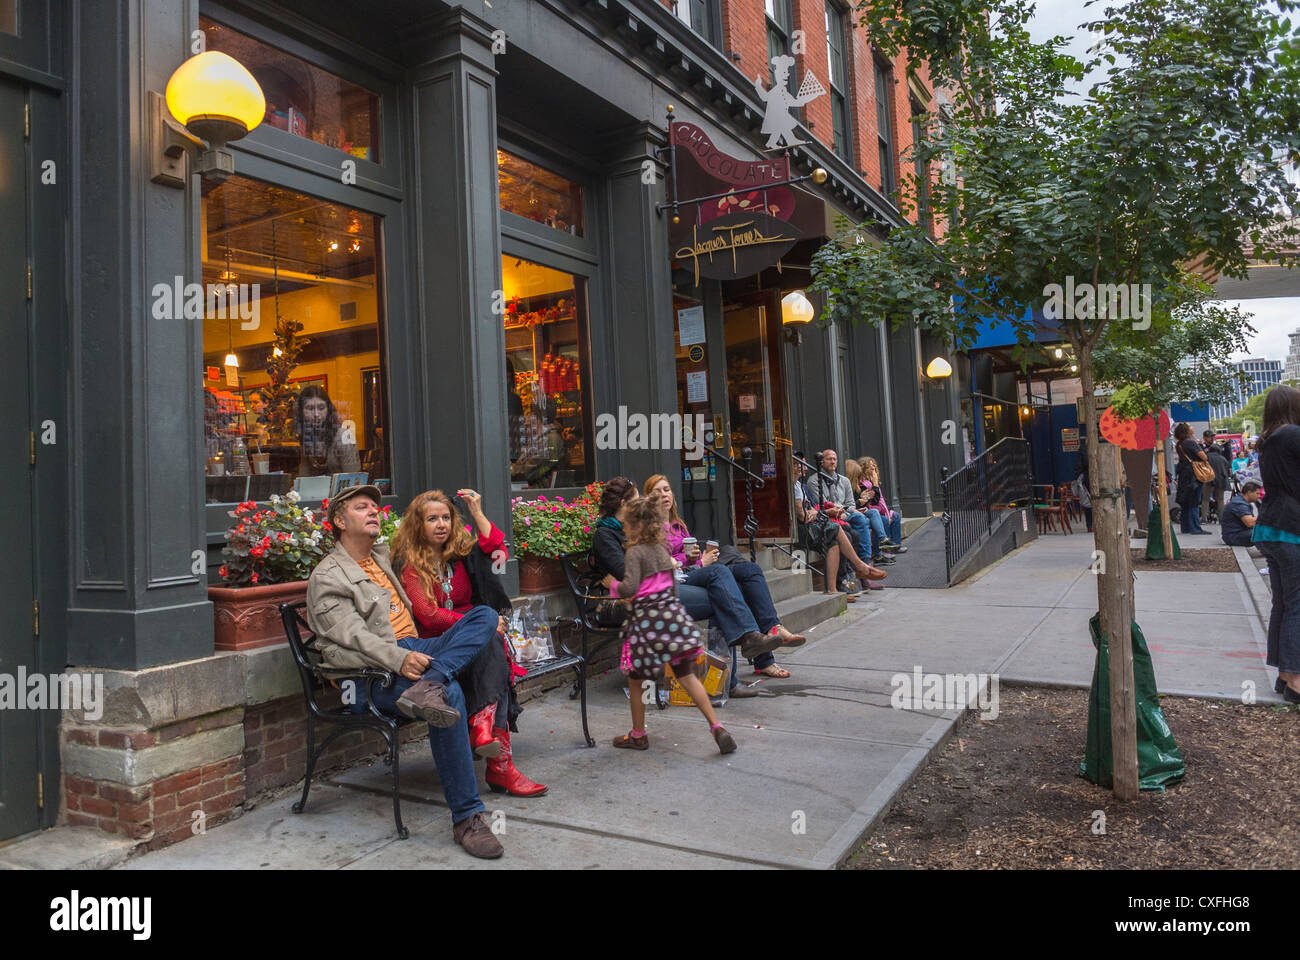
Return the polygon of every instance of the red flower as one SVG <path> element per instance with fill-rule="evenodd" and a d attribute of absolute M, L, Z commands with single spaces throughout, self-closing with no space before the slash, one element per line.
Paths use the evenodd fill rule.
<path fill-rule="evenodd" d="M 259 576 L 255 571 L 251 576 L 251 581 L 253 584 L 257 584 L 259 580 Z"/>
<path fill-rule="evenodd" d="M 228 577 L 228 567 L 225 565 L 221 565 L 218 570 L 219 576 L 224 579 Z"/>

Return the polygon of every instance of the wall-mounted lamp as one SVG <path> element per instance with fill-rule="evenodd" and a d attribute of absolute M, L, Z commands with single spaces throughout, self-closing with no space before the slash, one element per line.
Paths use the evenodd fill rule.
<path fill-rule="evenodd" d="M 1071 364 L 1069 368 L 1071 372 L 1077 372 L 1078 368 L 1078 364 Z"/>
<path fill-rule="evenodd" d="M 266 108 L 265 98 L 258 83 L 245 67 L 229 55 L 216 51 L 207 51 L 188 59 L 173 73 L 166 86 L 165 97 L 153 91 L 148 92 L 151 138 L 152 180 L 163 184 L 183 188 L 186 180 L 185 156 L 192 150 L 195 154 L 193 172 L 213 181 L 222 182 L 234 172 L 233 155 L 225 149 L 227 143 L 240 139 L 262 122 Z"/>
<path fill-rule="evenodd" d="M 782 325 L 803 324 L 811 322 L 815 315 L 815 309 L 802 290 L 796 290 L 786 295 L 782 300 Z"/>
<path fill-rule="evenodd" d="M 1054 350 L 1054 355 L 1056 359 L 1063 359 L 1063 352 L 1062 348 L 1058 347 Z"/>
<path fill-rule="evenodd" d="M 1031 411 L 1029 407 L 1026 406 L 1021 408 L 1021 412 L 1022 416 L 1026 417 L 1030 416 Z"/>
<path fill-rule="evenodd" d="M 948 361 L 941 357 L 935 357 L 928 364 L 925 372 L 927 377 L 931 379 L 940 379 L 945 378 L 951 375 L 953 371 L 952 367 Z"/>

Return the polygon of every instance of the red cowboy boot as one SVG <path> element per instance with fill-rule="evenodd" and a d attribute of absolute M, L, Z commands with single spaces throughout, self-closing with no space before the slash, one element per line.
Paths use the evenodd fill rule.
<path fill-rule="evenodd" d="M 547 786 L 533 782 L 518 771 L 511 761 L 510 738 L 509 730 L 497 729 L 493 731 L 495 737 L 504 743 L 504 750 L 501 755 L 488 761 L 485 776 L 489 788 L 495 793 L 506 792 L 513 796 L 527 797 L 544 795 L 548 790 Z"/>
<path fill-rule="evenodd" d="M 477 757 L 498 758 L 507 747 L 495 734 L 493 727 L 497 705 L 492 703 L 471 717 L 469 724 L 469 733 L 472 750 Z"/>

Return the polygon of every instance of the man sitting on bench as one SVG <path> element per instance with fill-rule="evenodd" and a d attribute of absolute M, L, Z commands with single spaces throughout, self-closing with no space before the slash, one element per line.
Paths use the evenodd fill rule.
<path fill-rule="evenodd" d="M 496 635 L 502 624 L 498 612 L 486 606 L 474 607 L 440 637 L 419 639 L 408 600 L 391 566 L 387 546 L 374 544 L 380 533 L 380 491 L 371 484 L 342 489 L 328 504 L 328 519 L 339 542 L 311 573 L 307 595 L 307 619 L 315 635 L 313 640 L 327 667 L 346 670 L 373 667 L 399 674 L 392 688 L 375 687 L 374 706 L 385 714 L 419 718 L 428 721 L 431 750 L 452 815 L 454 840 L 477 858 L 498 858 L 504 849 L 488 825 L 479 794 L 464 709 L 464 696 L 455 678 Z"/>

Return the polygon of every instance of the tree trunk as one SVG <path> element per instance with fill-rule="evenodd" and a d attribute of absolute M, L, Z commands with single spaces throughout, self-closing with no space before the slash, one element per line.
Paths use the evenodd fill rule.
<path fill-rule="evenodd" d="M 1165 559 L 1173 558 L 1171 539 L 1171 523 L 1165 478 L 1166 476 L 1165 443 L 1160 439 L 1156 451 L 1156 461 L 1159 481 L 1158 486 L 1158 495 Z"/>
<path fill-rule="evenodd" d="M 1110 710 L 1113 769 L 1113 792 L 1119 800 L 1138 798 L 1138 772 L 1136 742 L 1136 710 L 1130 627 L 1133 619 L 1133 582 L 1127 526 L 1127 511 L 1122 490 L 1119 448 L 1108 444 L 1103 448 L 1097 425 L 1095 387 L 1091 366 L 1091 350 L 1085 341 L 1075 343 L 1079 366 L 1085 420 L 1094 529 L 1094 568 L 1096 572 L 1101 634 L 1108 646 Z"/>

